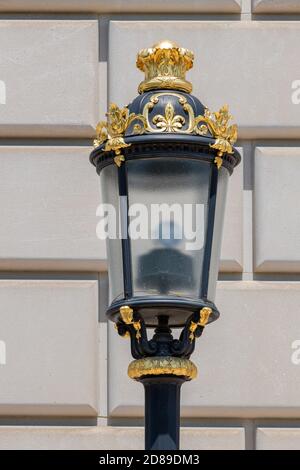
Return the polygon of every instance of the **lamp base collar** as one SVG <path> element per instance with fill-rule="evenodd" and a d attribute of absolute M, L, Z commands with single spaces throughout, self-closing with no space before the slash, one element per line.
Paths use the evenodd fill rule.
<path fill-rule="evenodd" d="M 128 376 L 133 379 L 138 380 L 148 376 L 171 376 L 182 377 L 186 380 L 191 380 L 197 377 L 197 368 L 193 362 L 188 359 L 169 356 L 154 356 L 135 360 L 131 362 L 128 368 Z"/>

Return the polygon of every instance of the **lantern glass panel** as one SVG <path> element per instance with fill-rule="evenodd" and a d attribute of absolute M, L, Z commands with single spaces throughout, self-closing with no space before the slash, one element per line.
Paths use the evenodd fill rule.
<path fill-rule="evenodd" d="M 208 290 L 207 297 L 212 303 L 215 299 L 215 295 L 219 266 L 221 250 L 224 217 L 225 211 L 226 199 L 229 174 L 226 168 L 222 167 L 218 171 L 218 179 L 216 201 L 214 222 L 213 233 L 213 240 L 212 244 L 210 265 L 208 283 Z"/>
<path fill-rule="evenodd" d="M 131 251 L 133 296 L 178 296 L 188 298 L 199 298 L 201 294 L 201 281 L 208 213 L 210 177 L 212 166 L 208 163 L 190 159 L 182 156 L 179 158 L 153 158 L 127 161 L 127 172 Z"/>
<path fill-rule="evenodd" d="M 100 214 L 102 219 L 98 222 L 102 225 L 100 232 L 109 231 L 106 240 L 107 254 L 109 270 L 108 269 L 109 279 L 109 304 L 113 301 L 124 297 L 123 278 L 123 273 L 122 250 L 121 240 L 119 236 L 119 222 L 120 218 L 119 211 L 119 197 L 118 174 L 118 168 L 114 165 L 110 165 L 101 170 L 100 179 L 102 198 L 103 203 L 109 206 L 102 206 L 104 211 Z"/>

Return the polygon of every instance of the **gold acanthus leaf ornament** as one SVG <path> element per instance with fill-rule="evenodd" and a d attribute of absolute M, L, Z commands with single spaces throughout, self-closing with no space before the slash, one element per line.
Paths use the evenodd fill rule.
<path fill-rule="evenodd" d="M 233 153 L 233 145 L 237 139 L 237 125 L 235 124 L 229 125 L 229 121 L 233 118 L 230 114 L 228 109 L 228 105 L 224 105 L 218 112 L 211 112 L 206 108 L 204 116 L 197 117 L 198 122 L 200 121 L 205 123 L 203 129 L 204 134 L 205 132 L 205 125 L 216 140 L 215 144 L 210 144 L 210 147 L 218 150 L 218 153 L 215 159 L 215 162 L 219 170 L 223 162 L 222 157 L 224 153 Z"/>
<path fill-rule="evenodd" d="M 124 135 L 127 129 L 136 121 L 136 122 L 133 126 L 133 130 L 135 134 L 139 134 L 143 132 L 145 128 L 145 118 L 141 115 L 137 115 L 134 113 L 129 113 L 128 107 L 119 108 L 115 103 L 110 104 L 108 113 L 106 113 L 107 121 L 100 121 L 96 127 L 96 138 L 94 141 L 94 148 L 105 143 L 104 151 L 114 151 L 115 155 L 114 160 L 117 166 L 120 166 L 125 159 L 121 152 L 122 148 L 128 147 L 132 144 L 127 144 L 124 139 Z"/>

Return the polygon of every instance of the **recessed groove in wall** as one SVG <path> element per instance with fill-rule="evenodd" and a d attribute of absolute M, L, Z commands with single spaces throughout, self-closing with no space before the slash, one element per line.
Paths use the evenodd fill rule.
<path fill-rule="evenodd" d="M 299 428 L 300 426 L 300 420 L 298 419 L 287 419 L 283 418 L 279 419 L 273 418 L 265 419 L 261 418 L 263 419 L 256 419 L 252 420 L 255 427 L 263 427 L 282 428 L 286 428 L 284 427 L 291 428 Z"/>
<path fill-rule="evenodd" d="M 149 14 L 145 13 L 127 14 L 115 14 L 105 15 L 109 21 L 163 21 L 165 22 L 170 21 L 238 21 L 242 18 L 240 13 L 235 14 L 231 13 L 224 14 L 218 13 L 205 14 L 197 13 L 184 14 L 176 13 L 168 12 L 170 13 L 153 13 Z M 103 18 L 103 15 L 100 16 Z"/>
<path fill-rule="evenodd" d="M 253 280 L 256 281 L 269 281 L 288 282 L 299 282 L 300 280 L 300 273 L 253 273 Z"/>
<path fill-rule="evenodd" d="M 219 272 L 218 279 L 220 281 L 241 281 L 243 278 L 243 273 L 235 273 Z"/>
<path fill-rule="evenodd" d="M 0 273 L 6 274 L 7 273 L 28 272 L 26 273 L 35 272 L 40 272 L 44 273 L 51 272 L 75 272 L 90 273 L 107 272 L 107 260 L 90 259 L 58 258 L 40 258 L 36 259 L 28 258 L 17 258 L 13 259 L 8 256 L 7 258 L 0 258 Z"/>
<path fill-rule="evenodd" d="M 186 427 L 222 427 L 226 428 L 227 427 L 244 427 L 244 421 L 240 419 L 228 418 L 229 419 L 219 418 L 210 418 L 212 419 L 207 418 L 203 419 L 199 418 L 185 418 L 181 419 L 181 426 Z M 200 383 L 199 385 L 199 389 L 201 387 Z"/>
<path fill-rule="evenodd" d="M 107 423 L 108 426 L 131 427 L 143 427 L 144 425 L 144 419 L 142 418 L 132 418 L 128 417 L 130 418 L 108 418 Z"/>
<path fill-rule="evenodd" d="M 172 21 L 176 20 L 181 21 L 238 21 L 242 18 L 240 13 L 177 13 L 167 12 L 163 13 L 159 12 L 155 13 L 155 12 L 148 13 L 144 12 L 128 13 L 111 13 L 107 12 L 103 13 L 94 11 L 88 12 L 52 12 L 41 12 L 20 13 L 6 12 L 0 13 L 0 20 L 64 20 L 84 20 L 106 18 L 109 20 L 120 21 L 128 21 L 132 20 L 137 21 Z"/>
<path fill-rule="evenodd" d="M 181 418 L 181 427 L 193 427 L 197 428 L 202 427 L 245 427 L 250 426 L 254 432 L 257 427 L 268 427 L 281 428 L 285 427 L 296 428 L 300 428 L 300 420 L 296 419 L 272 418 L 258 419 L 228 418 L 229 419 L 219 418 L 195 418 L 193 419 Z M 144 422 L 143 418 L 108 418 L 108 426 L 113 426 L 128 427 L 143 426 Z"/>
<path fill-rule="evenodd" d="M 97 418 L 64 417 L 18 417 L 14 418 L 10 417 L 0 417 L 0 427 L 3 426 L 68 426 L 72 427 L 85 426 L 89 427 L 92 426 L 97 426 Z"/>
<path fill-rule="evenodd" d="M 277 22 L 278 21 L 299 21 L 300 19 L 300 14 L 285 14 L 281 13 L 275 14 L 254 14 L 253 12 L 252 17 L 252 21 L 263 21 L 268 22 L 273 21 Z"/>
<path fill-rule="evenodd" d="M 58 12 L 60 13 L 55 12 L 51 13 L 52 12 L 44 12 L 32 12 L 28 13 L 22 12 L 0 12 L 0 21 L 3 20 L 57 20 L 97 20 L 99 16 L 99 13 L 87 12 Z"/>
<path fill-rule="evenodd" d="M 223 272 L 225 273 L 220 272 L 218 277 L 218 281 L 236 281 L 249 280 L 249 278 L 245 279 L 245 275 L 251 275 L 251 280 L 256 281 L 267 281 L 274 282 L 272 281 L 281 282 L 300 282 L 300 273 L 284 273 L 280 272 L 276 273 L 261 273 L 249 272 L 245 271 L 242 273 L 231 273 Z"/>
<path fill-rule="evenodd" d="M 0 20 L 84 20 L 104 18 L 111 20 L 122 21 L 128 21 L 132 20 L 137 21 L 173 21 L 175 20 L 182 21 L 242 21 L 246 15 L 247 20 L 251 21 L 263 21 L 267 22 L 274 21 L 300 21 L 300 13 L 290 14 L 279 13 L 267 14 L 257 14 L 249 12 L 235 13 L 220 13 L 216 12 L 208 13 L 175 13 L 171 11 L 163 13 L 161 12 L 153 12 L 149 13 L 145 12 L 127 13 L 102 12 L 92 10 L 90 11 L 67 11 L 51 12 L 43 11 L 19 12 L 0 12 Z"/>
<path fill-rule="evenodd" d="M 208 419 L 194 418 L 196 419 L 181 418 L 181 428 L 187 427 L 191 428 L 191 427 L 195 428 L 222 427 L 226 428 L 229 427 L 243 427 L 244 421 L 239 419 L 220 419 L 216 418 Z M 118 418 L 108 418 L 107 424 L 108 426 L 123 427 L 140 427 L 144 426 L 144 418 L 138 418 L 122 417 Z"/>
<path fill-rule="evenodd" d="M 252 139 L 251 141 L 254 148 L 258 146 L 271 147 L 295 147 L 300 146 L 300 142 L 299 138 L 297 139 Z M 243 146 L 242 142 L 240 145 Z"/>
<path fill-rule="evenodd" d="M 197 428 L 202 427 L 243 427 L 244 420 L 231 418 L 226 419 L 222 418 L 204 418 L 181 418 L 181 427 L 193 427 Z M 138 418 L 122 417 L 116 418 L 108 418 L 108 426 L 121 426 L 119 427 L 128 426 L 128 427 L 143 426 L 144 424 L 144 418 Z"/>
<path fill-rule="evenodd" d="M 92 143 L 92 139 L 84 138 L 29 138 L 18 138 L 0 138 L 0 149 L 2 145 L 3 146 L 49 146 L 53 147 L 66 146 L 86 146 L 92 149 L 93 147 Z"/>
<path fill-rule="evenodd" d="M 99 276 L 96 272 L 73 272 L 67 271 L 63 272 L 55 271 L 51 272 L 31 271 L 20 271 L 6 272 L 0 271 L 0 280 L 98 280 Z"/>

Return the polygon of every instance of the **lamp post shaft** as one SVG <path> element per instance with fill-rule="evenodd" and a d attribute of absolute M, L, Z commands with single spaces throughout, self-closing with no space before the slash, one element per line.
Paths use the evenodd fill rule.
<path fill-rule="evenodd" d="M 185 379 L 180 377 L 167 377 L 158 376 L 156 377 L 146 377 L 140 380 L 144 384 L 145 394 L 145 450 L 179 450 L 180 411 L 180 392 L 181 386 Z"/>

